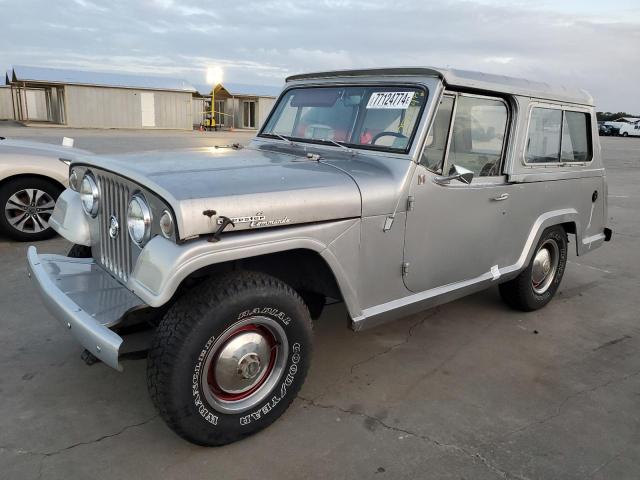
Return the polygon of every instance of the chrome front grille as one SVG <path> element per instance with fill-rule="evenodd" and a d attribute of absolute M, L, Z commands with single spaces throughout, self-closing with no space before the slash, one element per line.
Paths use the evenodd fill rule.
<path fill-rule="evenodd" d="M 126 217 L 130 191 L 130 186 L 114 177 L 98 173 L 97 179 L 101 195 L 100 200 L 101 204 L 99 208 L 99 236 L 100 240 L 99 249 L 99 257 L 96 258 L 102 266 L 123 282 L 127 282 L 132 269 L 132 248 L 127 229 Z M 117 233 L 113 236 L 111 221 L 113 217 L 118 224 Z"/>

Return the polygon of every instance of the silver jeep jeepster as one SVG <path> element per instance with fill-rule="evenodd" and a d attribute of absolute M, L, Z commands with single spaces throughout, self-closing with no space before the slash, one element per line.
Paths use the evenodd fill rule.
<path fill-rule="evenodd" d="M 161 416 L 176 433 L 196 444 L 217 445 L 232 442 L 268 426 L 285 411 L 302 385 L 312 357 L 312 318 L 318 317 L 327 298 L 344 301 L 352 330 L 371 327 L 497 284 L 507 305 L 526 312 L 545 306 L 557 291 L 566 266 L 569 234 L 580 256 L 598 247 L 612 236 L 607 227 L 607 189 L 592 98 L 583 91 L 494 75 L 429 68 L 396 68 L 293 75 L 256 138 L 245 149 L 239 146 L 77 158 L 70 166 L 69 188 L 60 196 L 49 224 L 75 245 L 68 256 L 38 254 L 33 246 L 28 251 L 29 272 L 49 309 L 85 348 L 84 358 L 122 370 L 121 359 L 142 346 L 146 336 L 148 390 Z"/>

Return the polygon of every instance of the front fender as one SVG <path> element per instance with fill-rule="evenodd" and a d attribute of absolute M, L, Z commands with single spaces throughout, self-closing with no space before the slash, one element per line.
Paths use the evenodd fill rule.
<path fill-rule="evenodd" d="M 296 249 L 307 249 L 319 253 L 325 260 L 333 272 L 351 315 L 360 312 L 352 280 L 341 267 L 339 260 L 330 247 L 333 241 L 341 236 L 346 231 L 359 225 L 360 218 L 329 222 L 325 222 L 301 226 L 224 234 L 219 242 L 210 242 L 204 238 L 178 244 L 158 236 L 149 241 L 142 251 L 127 284 L 130 289 L 147 304 L 154 307 L 162 306 L 170 300 L 183 280 L 193 273 L 205 267 L 230 261 Z M 352 247 L 358 249 L 357 244 Z"/>

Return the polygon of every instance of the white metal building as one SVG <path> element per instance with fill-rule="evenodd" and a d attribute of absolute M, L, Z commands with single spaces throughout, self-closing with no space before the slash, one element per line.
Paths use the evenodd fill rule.
<path fill-rule="evenodd" d="M 6 75 L 6 84 L 10 86 L 13 119 L 27 123 L 44 122 L 82 128 L 146 128 L 169 129 L 192 129 L 192 96 L 197 90 L 186 81 L 168 78 L 20 66 L 14 66 Z"/>
<path fill-rule="evenodd" d="M 14 118 L 13 111 L 12 103 L 11 90 L 9 86 L 0 86 L 0 120 L 9 120 Z"/>
<path fill-rule="evenodd" d="M 254 85 L 226 82 L 216 86 L 214 93 L 216 120 L 216 124 L 224 128 L 258 129 L 266 119 L 282 89 L 281 87 Z M 194 125 L 200 124 L 204 117 L 195 117 L 196 110 L 203 112 L 210 111 L 211 87 L 199 86 L 198 91 L 201 99 L 194 98 L 194 102 L 201 102 L 200 106 L 194 108 Z"/>

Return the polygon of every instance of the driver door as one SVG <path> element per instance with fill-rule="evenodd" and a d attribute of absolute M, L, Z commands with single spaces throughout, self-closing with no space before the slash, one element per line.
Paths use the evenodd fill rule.
<path fill-rule="evenodd" d="M 512 188 L 502 173 L 510 115 L 507 103 L 498 98 L 447 92 L 442 98 L 423 151 L 420 165 L 416 168 L 410 189 L 413 207 L 407 212 L 405 246 L 405 285 L 415 293 L 455 283 L 475 279 L 496 269 L 503 244 L 501 240 L 507 233 L 505 220 Z M 473 178 L 468 185 L 456 179 L 444 180 L 454 165 L 473 172 Z"/>

